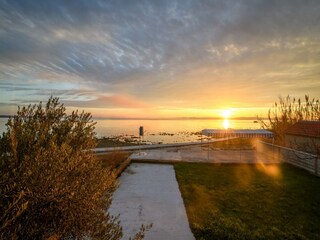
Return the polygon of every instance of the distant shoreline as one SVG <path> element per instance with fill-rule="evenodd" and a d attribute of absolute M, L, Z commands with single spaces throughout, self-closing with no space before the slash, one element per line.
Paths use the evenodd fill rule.
<path fill-rule="evenodd" d="M 123 118 L 105 117 L 94 117 L 93 115 L 93 119 L 96 120 L 222 120 L 225 118 L 217 117 L 187 117 L 169 118 Z M 237 117 L 235 118 L 228 118 L 228 120 L 252 120 L 254 121 L 258 119 L 255 117 Z M 15 115 L 0 115 L 0 118 L 7 118 L 12 117 Z M 268 118 L 261 118 L 262 120 L 266 120 Z"/>
<path fill-rule="evenodd" d="M 93 117 L 93 119 L 100 120 L 224 120 L 224 118 L 218 117 L 198 117 L 200 118 L 194 117 L 188 117 L 170 118 L 117 118 L 99 117 Z M 255 117 L 238 117 L 236 118 L 228 118 L 228 120 L 254 120 L 252 121 L 259 120 Z M 266 120 L 268 118 L 261 118 L 262 120 Z"/>

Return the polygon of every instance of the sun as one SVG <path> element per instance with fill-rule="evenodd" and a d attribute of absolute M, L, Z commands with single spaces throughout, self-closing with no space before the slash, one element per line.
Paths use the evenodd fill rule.
<path fill-rule="evenodd" d="M 231 115 L 231 110 L 223 110 L 222 114 L 225 119 L 228 119 Z"/>

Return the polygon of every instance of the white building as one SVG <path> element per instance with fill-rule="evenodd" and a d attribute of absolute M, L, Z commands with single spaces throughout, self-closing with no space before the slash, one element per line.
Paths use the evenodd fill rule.
<path fill-rule="evenodd" d="M 202 129 L 202 134 L 208 136 L 220 138 L 218 137 L 254 137 L 273 138 L 273 136 L 274 136 L 272 132 L 264 129 L 204 129 L 203 131 Z"/>

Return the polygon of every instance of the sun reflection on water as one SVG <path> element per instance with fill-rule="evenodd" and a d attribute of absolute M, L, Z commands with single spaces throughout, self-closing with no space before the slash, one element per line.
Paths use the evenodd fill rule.
<path fill-rule="evenodd" d="M 229 119 L 224 119 L 223 125 L 224 127 L 224 129 L 228 129 L 230 125 Z"/>

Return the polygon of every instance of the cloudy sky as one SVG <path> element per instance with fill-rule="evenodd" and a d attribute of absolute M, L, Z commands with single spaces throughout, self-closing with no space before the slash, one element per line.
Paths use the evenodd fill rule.
<path fill-rule="evenodd" d="M 320 0 L 173 0 L 122 0 L 86 1 L 0 0 L 0 114 L 11 114 L 15 112 L 18 105 L 46 101 L 51 95 L 59 97 L 69 109 L 79 108 L 90 112 L 96 117 L 146 117 L 150 118 L 175 117 L 217 117 L 225 109 L 233 109 L 233 117 L 264 115 L 266 111 L 279 96 L 293 95 L 298 97 L 308 94 L 319 99 L 320 86 Z"/>

